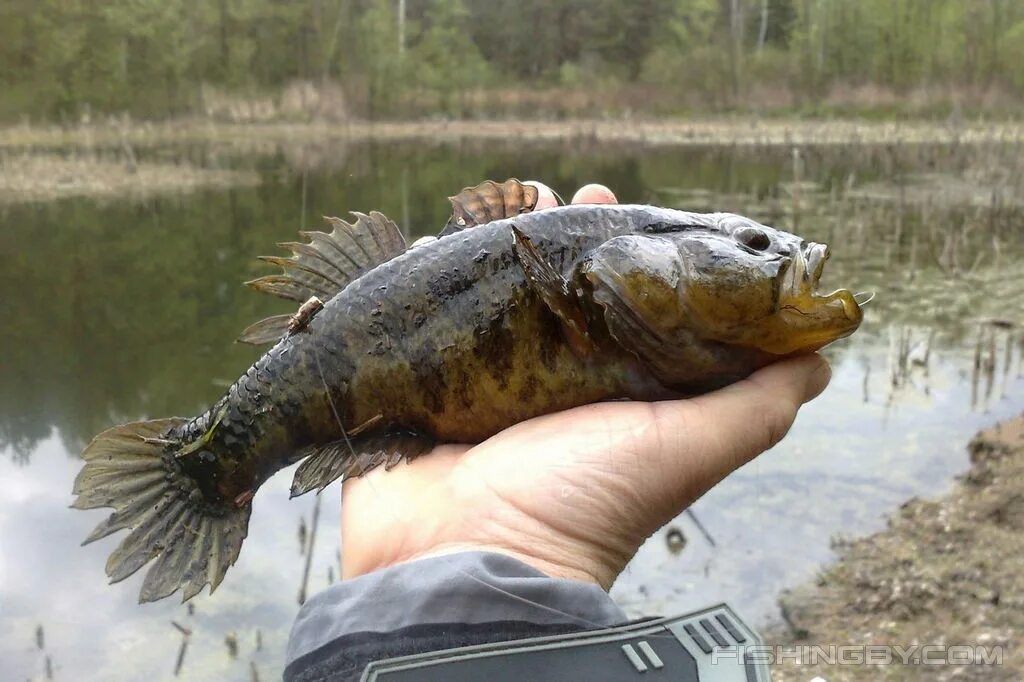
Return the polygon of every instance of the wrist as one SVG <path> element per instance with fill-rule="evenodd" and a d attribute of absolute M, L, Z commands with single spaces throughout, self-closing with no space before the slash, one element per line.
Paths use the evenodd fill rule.
<path fill-rule="evenodd" d="M 352 549 L 346 550 L 343 544 L 341 567 L 342 579 L 350 579 L 376 571 L 420 560 L 469 552 L 484 552 L 500 554 L 520 561 L 551 577 L 596 584 L 604 590 L 608 590 L 628 560 L 613 561 L 596 557 L 590 552 L 583 552 L 563 546 L 559 547 L 553 544 L 541 547 L 539 543 L 533 543 L 527 548 L 520 543 L 460 541 L 449 541 L 407 552 L 397 552 L 386 556 L 373 552 L 364 552 Z"/>

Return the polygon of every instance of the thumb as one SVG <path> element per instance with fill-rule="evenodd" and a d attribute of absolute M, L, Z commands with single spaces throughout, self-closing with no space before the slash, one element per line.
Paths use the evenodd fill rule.
<path fill-rule="evenodd" d="M 662 482 L 656 484 L 666 496 L 670 511 L 676 512 L 694 501 L 730 473 L 780 441 L 792 425 L 801 406 L 821 393 L 828 384 L 831 374 L 829 365 L 820 355 L 814 354 L 775 363 L 756 372 L 746 379 L 709 394 L 688 400 L 660 402 L 653 405 L 654 417 L 652 432 L 648 434 L 652 448 L 647 452 Z"/>

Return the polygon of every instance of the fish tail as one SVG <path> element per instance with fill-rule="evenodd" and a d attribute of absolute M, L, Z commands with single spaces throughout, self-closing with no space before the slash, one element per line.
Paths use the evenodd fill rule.
<path fill-rule="evenodd" d="M 131 423 L 109 429 L 95 437 L 81 455 L 85 463 L 75 481 L 73 491 L 77 498 L 71 507 L 79 509 L 110 507 L 115 511 L 91 532 L 82 544 L 87 544 L 123 529 L 131 531 L 109 557 L 105 570 L 113 583 L 123 580 L 154 559 L 145 577 L 139 595 L 140 603 L 162 599 L 183 587 L 183 601 L 188 600 L 209 584 L 211 593 L 218 587 L 228 569 L 236 560 L 247 531 L 252 506 L 208 503 L 194 480 L 184 472 L 174 453 L 177 445 L 174 435 L 187 420 L 178 417 Z"/>

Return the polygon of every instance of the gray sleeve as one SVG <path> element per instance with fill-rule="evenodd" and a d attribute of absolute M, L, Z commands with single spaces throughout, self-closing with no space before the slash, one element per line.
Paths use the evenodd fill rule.
<path fill-rule="evenodd" d="M 466 552 L 423 559 L 387 568 L 344 581 L 315 595 L 303 605 L 296 619 L 288 643 L 286 664 L 340 637 L 357 632 L 390 632 L 412 625 L 436 623 L 481 623 L 499 621 L 522 621 L 541 625 L 565 623 L 597 628 L 627 621 L 625 614 L 599 586 L 592 583 L 551 577 L 520 561 L 504 554 L 488 552 Z"/>

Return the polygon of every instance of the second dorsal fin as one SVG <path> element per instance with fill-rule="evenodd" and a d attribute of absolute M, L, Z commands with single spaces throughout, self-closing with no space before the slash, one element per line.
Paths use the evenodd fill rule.
<path fill-rule="evenodd" d="M 324 218 L 331 228 L 331 232 L 311 231 L 301 233 L 309 242 L 287 242 L 279 245 L 292 251 L 292 256 L 264 256 L 259 259 L 281 266 L 282 274 L 270 275 L 246 282 L 249 287 L 302 304 L 314 297 L 326 302 L 364 273 L 404 252 L 407 248 L 405 240 L 396 224 L 379 212 L 367 214 L 353 212 L 354 224 L 333 216 Z M 248 343 L 262 343 L 272 341 L 279 337 L 276 332 L 287 328 L 287 316 L 274 316 L 250 326 L 239 340 Z"/>
<path fill-rule="evenodd" d="M 511 217 L 532 211 L 536 205 L 538 198 L 537 187 L 525 184 L 513 177 L 502 183 L 487 180 L 474 187 L 466 187 L 455 196 L 449 197 L 453 210 L 452 216 L 439 236 L 445 236 L 468 228 Z"/>

